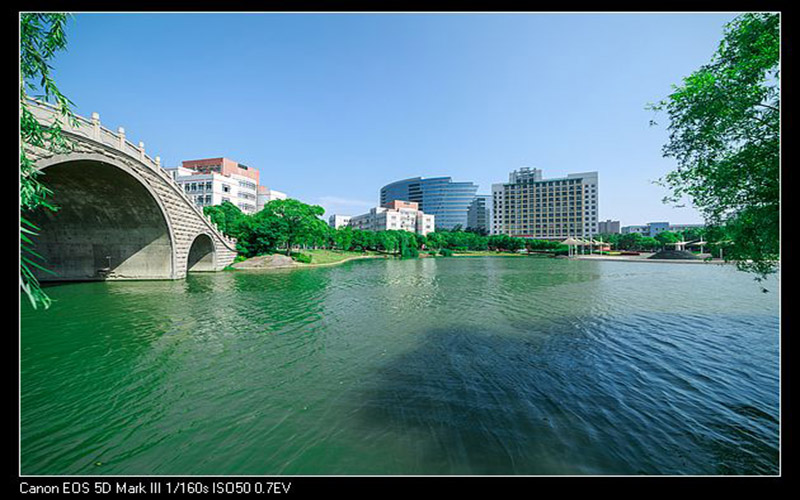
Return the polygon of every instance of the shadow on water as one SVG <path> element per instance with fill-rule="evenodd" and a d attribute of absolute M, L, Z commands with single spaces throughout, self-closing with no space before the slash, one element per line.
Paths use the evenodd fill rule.
<path fill-rule="evenodd" d="M 715 410 L 717 404 L 697 393 L 688 397 L 680 387 L 665 385 L 656 387 L 653 379 L 642 381 L 642 368 L 607 353 L 598 361 L 596 340 L 587 332 L 587 326 L 566 322 L 549 326 L 534 336 L 516 337 L 466 328 L 435 329 L 421 333 L 418 347 L 391 360 L 377 369 L 374 377 L 356 397 L 363 426 L 381 436 L 391 435 L 395 442 L 411 443 L 419 470 L 403 470 L 402 474 L 772 474 L 777 473 L 777 426 L 774 417 L 742 423 Z M 768 430 L 747 434 L 741 429 L 766 422 Z M 683 410 L 692 407 L 694 421 Z"/>

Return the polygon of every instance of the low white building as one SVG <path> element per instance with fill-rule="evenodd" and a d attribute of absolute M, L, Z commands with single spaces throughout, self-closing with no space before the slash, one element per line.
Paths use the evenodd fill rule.
<path fill-rule="evenodd" d="M 235 174 L 228 174 L 213 172 L 199 173 L 195 170 L 183 167 L 164 168 L 178 184 L 182 186 L 186 194 L 193 199 L 198 207 L 217 205 L 228 201 L 239 207 L 244 213 L 251 214 L 257 212 L 257 182 L 250 178 Z"/>
<path fill-rule="evenodd" d="M 257 196 L 257 211 L 261 211 L 267 203 L 273 200 L 283 199 L 287 199 L 287 195 L 285 193 L 275 190 L 269 188 L 265 186 L 259 186 Z"/>
<path fill-rule="evenodd" d="M 410 202 L 395 200 L 382 206 L 373 208 L 368 213 L 356 216 L 350 218 L 349 225 L 355 229 L 375 231 L 392 230 L 403 230 L 425 235 L 434 231 L 435 216 L 431 214 L 426 214 L 419 210 L 417 202 Z"/>
<path fill-rule="evenodd" d="M 338 229 L 344 227 L 350 224 L 351 216 L 342 215 L 334 214 L 329 217 L 329 224 L 331 228 Z"/>

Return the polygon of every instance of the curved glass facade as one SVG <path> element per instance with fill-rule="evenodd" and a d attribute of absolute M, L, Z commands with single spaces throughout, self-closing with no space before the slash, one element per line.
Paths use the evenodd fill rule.
<path fill-rule="evenodd" d="M 471 182 L 453 182 L 451 177 L 440 177 L 428 178 L 418 177 L 394 182 L 383 187 L 380 192 L 380 201 L 381 205 L 397 200 L 417 202 L 421 211 L 435 216 L 435 229 L 451 229 L 460 224 L 463 230 L 469 225 L 467 219 L 469 206 L 476 196 L 478 186 Z"/>

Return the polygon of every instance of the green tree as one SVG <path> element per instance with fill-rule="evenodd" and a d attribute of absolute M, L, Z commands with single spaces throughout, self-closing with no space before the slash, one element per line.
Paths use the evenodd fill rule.
<path fill-rule="evenodd" d="M 726 25 L 723 38 L 712 60 L 688 77 L 664 100 L 649 107 L 657 111 L 666 111 L 670 121 L 668 142 L 663 149 L 664 156 L 677 160 L 677 168 L 660 181 L 672 191 L 665 201 L 676 202 L 686 196 L 703 214 L 707 224 L 724 227 L 732 244 L 725 257 L 736 261 L 739 269 L 755 273 L 760 280 L 777 269 L 780 249 L 779 219 L 780 103 L 780 19 L 778 14 L 746 13 Z"/>
<path fill-rule="evenodd" d="M 401 258 L 416 258 L 419 256 L 418 245 L 416 234 L 408 231 L 399 231 L 398 233 L 399 253 Z"/>
<path fill-rule="evenodd" d="M 378 249 L 382 250 L 389 253 L 396 253 L 399 248 L 399 241 L 395 230 L 394 231 L 385 230 L 376 232 L 376 241 Z"/>
<path fill-rule="evenodd" d="M 444 233 L 438 231 L 430 233 L 426 236 L 426 247 L 430 249 L 439 249 L 445 246 L 445 238 Z"/>
<path fill-rule="evenodd" d="M 682 238 L 686 241 L 695 241 L 700 240 L 705 238 L 706 230 L 705 228 L 701 228 L 690 228 L 683 231 L 679 233 Z"/>
<path fill-rule="evenodd" d="M 33 272 L 33 267 L 46 271 L 42 257 L 33 250 L 33 239 L 39 230 L 24 215 L 35 209 L 58 210 L 46 200 L 52 192 L 40 181 L 43 173 L 37 170 L 26 148 L 36 147 L 55 153 L 68 151 L 72 145 L 62 133 L 62 119 L 74 125 L 78 123 L 70 108 L 73 103 L 61 93 L 52 77 L 49 61 L 54 57 L 55 53 L 66 48 L 65 27 L 68 15 L 61 13 L 22 13 L 20 17 L 20 250 L 21 254 L 20 273 L 20 286 L 34 308 L 40 305 L 47 309 L 52 301 L 43 290 Z M 28 91 L 33 93 L 34 98 L 54 104 L 59 112 L 53 124 L 39 123 L 28 108 Z"/>
<path fill-rule="evenodd" d="M 618 246 L 620 249 L 631 250 L 637 250 L 641 248 L 641 241 L 643 237 L 640 233 L 628 233 L 620 235 L 618 242 Z"/>
<path fill-rule="evenodd" d="M 417 242 L 418 246 L 418 249 L 422 249 L 423 247 L 427 248 L 428 242 L 427 236 L 423 234 L 417 234 L 416 237 Z"/>
<path fill-rule="evenodd" d="M 240 238 L 242 229 L 241 225 L 243 224 L 247 216 L 235 205 L 229 201 L 224 201 L 223 204 L 203 207 L 203 212 L 210 217 L 212 221 L 222 233 L 233 238 Z"/>
<path fill-rule="evenodd" d="M 273 200 L 267 203 L 263 209 L 256 214 L 260 220 L 271 219 L 270 228 L 275 232 L 277 244 L 286 246 L 286 255 L 290 255 L 292 248 L 305 237 L 311 233 L 320 231 L 320 224 L 325 224 L 320 218 L 324 213 L 324 209 L 317 205 L 309 205 L 294 199 L 286 199 L 284 200 Z"/>
<path fill-rule="evenodd" d="M 652 237 L 646 236 L 639 239 L 636 249 L 637 250 L 654 251 L 660 247 L 662 247 L 665 245 L 656 237 Z"/>
<path fill-rule="evenodd" d="M 283 225 L 279 217 L 271 216 L 263 211 L 249 216 L 245 215 L 238 225 L 237 251 L 247 257 L 251 257 L 273 253 L 283 240 Z"/>
<path fill-rule="evenodd" d="M 655 236 L 655 239 L 658 245 L 662 248 L 675 249 L 676 247 L 672 244 L 680 241 L 680 236 L 674 232 L 668 231 L 662 231 Z"/>
<path fill-rule="evenodd" d="M 333 238 L 335 247 L 341 250 L 346 251 L 350 250 L 354 239 L 353 228 L 349 226 L 345 226 L 335 230 Z"/>

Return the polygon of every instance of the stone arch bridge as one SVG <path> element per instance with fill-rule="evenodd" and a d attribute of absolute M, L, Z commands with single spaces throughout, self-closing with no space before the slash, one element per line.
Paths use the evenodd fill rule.
<path fill-rule="evenodd" d="M 37 148 L 29 150 L 43 176 L 41 181 L 54 192 L 47 199 L 59 209 L 55 212 L 40 208 L 26 217 L 40 229 L 34 241 L 35 249 L 45 260 L 45 266 L 56 274 L 38 272 L 37 277 L 43 281 L 181 279 L 190 271 L 218 271 L 233 262 L 236 254 L 235 241 L 222 234 L 160 165 L 160 157 L 153 159 L 146 154 L 142 141 L 137 146 L 126 140 L 122 126 L 115 133 L 101 126 L 99 115 L 94 112 L 91 119 L 77 117 L 77 126 L 61 121 L 64 136 L 72 143 L 71 151 L 61 154 L 53 154 Z M 28 103 L 31 111 L 40 123 L 52 123 L 59 113 L 53 106 L 36 101 Z"/>

